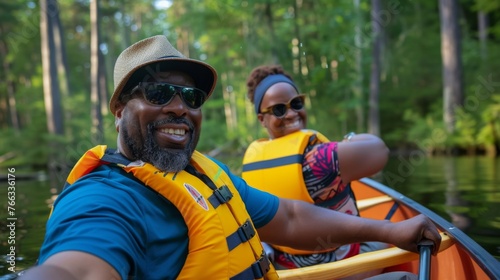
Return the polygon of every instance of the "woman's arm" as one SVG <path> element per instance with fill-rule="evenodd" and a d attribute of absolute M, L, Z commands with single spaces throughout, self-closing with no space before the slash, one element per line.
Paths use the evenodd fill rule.
<path fill-rule="evenodd" d="M 347 141 L 339 142 L 337 150 L 340 168 L 340 175 L 343 182 L 348 182 L 375 174 L 383 169 L 388 159 L 388 153 L 389 151 L 384 142 L 377 136 L 369 134 L 356 134 Z"/>

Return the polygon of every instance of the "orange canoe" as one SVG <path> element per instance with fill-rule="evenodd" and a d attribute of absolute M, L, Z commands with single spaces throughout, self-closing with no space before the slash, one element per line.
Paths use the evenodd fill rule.
<path fill-rule="evenodd" d="M 500 262 L 459 229 L 427 208 L 396 191 L 371 179 L 365 178 L 352 183 L 352 187 L 358 201 L 358 206 L 361 212 L 361 216 L 378 219 L 384 219 L 389 215 L 391 221 L 395 222 L 407 219 L 422 213 L 430 218 L 441 230 L 442 240 L 439 253 L 431 257 L 428 275 L 430 279 L 443 280 L 453 280 L 500 279 Z M 385 271 L 408 271 L 419 275 L 419 255 L 395 247 L 386 249 L 362 254 L 340 261 L 296 269 L 286 270 L 277 270 L 281 279 L 335 279 L 383 267 Z"/>

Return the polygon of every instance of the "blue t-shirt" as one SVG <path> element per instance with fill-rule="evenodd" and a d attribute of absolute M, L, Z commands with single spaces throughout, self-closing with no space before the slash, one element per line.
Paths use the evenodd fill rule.
<path fill-rule="evenodd" d="M 188 248 L 187 227 L 180 213 L 175 206 L 159 194 L 145 186 L 131 175 L 116 167 L 101 166 L 79 180 L 61 193 L 54 205 L 54 210 L 47 223 L 45 239 L 40 252 L 39 263 L 43 263 L 50 256 L 63 251 L 73 250 L 87 252 L 104 260 L 116 269 L 124 280 L 159 279 L 175 279 L 180 272 L 187 256 Z M 266 225 L 276 214 L 279 203 L 277 197 L 250 187 L 240 178 L 231 173 L 228 167 L 214 160 L 228 174 L 243 200 L 256 228 Z"/>

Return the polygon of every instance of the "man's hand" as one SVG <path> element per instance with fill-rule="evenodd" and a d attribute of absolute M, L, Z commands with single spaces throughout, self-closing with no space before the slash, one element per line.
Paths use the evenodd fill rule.
<path fill-rule="evenodd" d="M 441 241 L 441 237 L 436 227 L 432 222 L 432 221 L 422 214 L 412 218 L 391 225 L 390 235 L 393 237 L 388 237 L 395 246 L 410 251 L 418 253 L 418 244 L 423 240 L 429 240 L 434 243 L 433 251 L 434 256 L 439 250 Z"/>

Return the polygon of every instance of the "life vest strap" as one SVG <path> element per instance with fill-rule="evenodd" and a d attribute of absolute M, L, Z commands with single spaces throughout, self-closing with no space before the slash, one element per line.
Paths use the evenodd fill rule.
<path fill-rule="evenodd" d="M 226 238 L 229 251 L 233 250 L 236 247 L 240 244 L 246 242 L 252 238 L 255 234 L 256 233 L 250 221 L 247 218 L 246 222 L 241 225 L 236 231 Z"/>
<path fill-rule="evenodd" d="M 301 154 L 297 154 L 299 155 L 294 155 L 286 156 L 274 159 L 267 160 L 263 160 L 251 163 L 244 164 L 242 167 L 242 172 L 247 172 L 261 169 L 272 168 L 274 167 L 287 165 L 294 164 L 302 164 L 303 160 L 303 155 Z"/>
<path fill-rule="evenodd" d="M 270 262 L 266 255 L 262 253 L 261 257 L 256 261 L 249 267 L 235 276 L 230 278 L 230 280 L 242 280 L 255 279 L 259 279 L 263 278 L 270 269 Z"/>
<path fill-rule="evenodd" d="M 211 203 L 214 208 L 216 208 L 220 205 L 225 203 L 229 201 L 233 196 L 229 189 L 226 185 L 223 186 L 215 190 L 213 194 L 207 200 Z"/>
<path fill-rule="evenodd" d="M 351 192 L 350 182 L 349 184 L 342 192 L 338 193 L 332 198 L 316 204 L 318 206 L 326 208 L 333 206 L 344 200 L 346 198 L 347 198 L 352 191 Z"/>
<path fill-rule="evenodd" d="M 102 156 L 101 160 L 107 162 L 124 165 L 126 166 L 126 165 L 130 164 L 131 161 L 125 157 L 121 154 L 116 152 L 116 150 L 114 149 L 107 148 L 104 155 Z"/>

